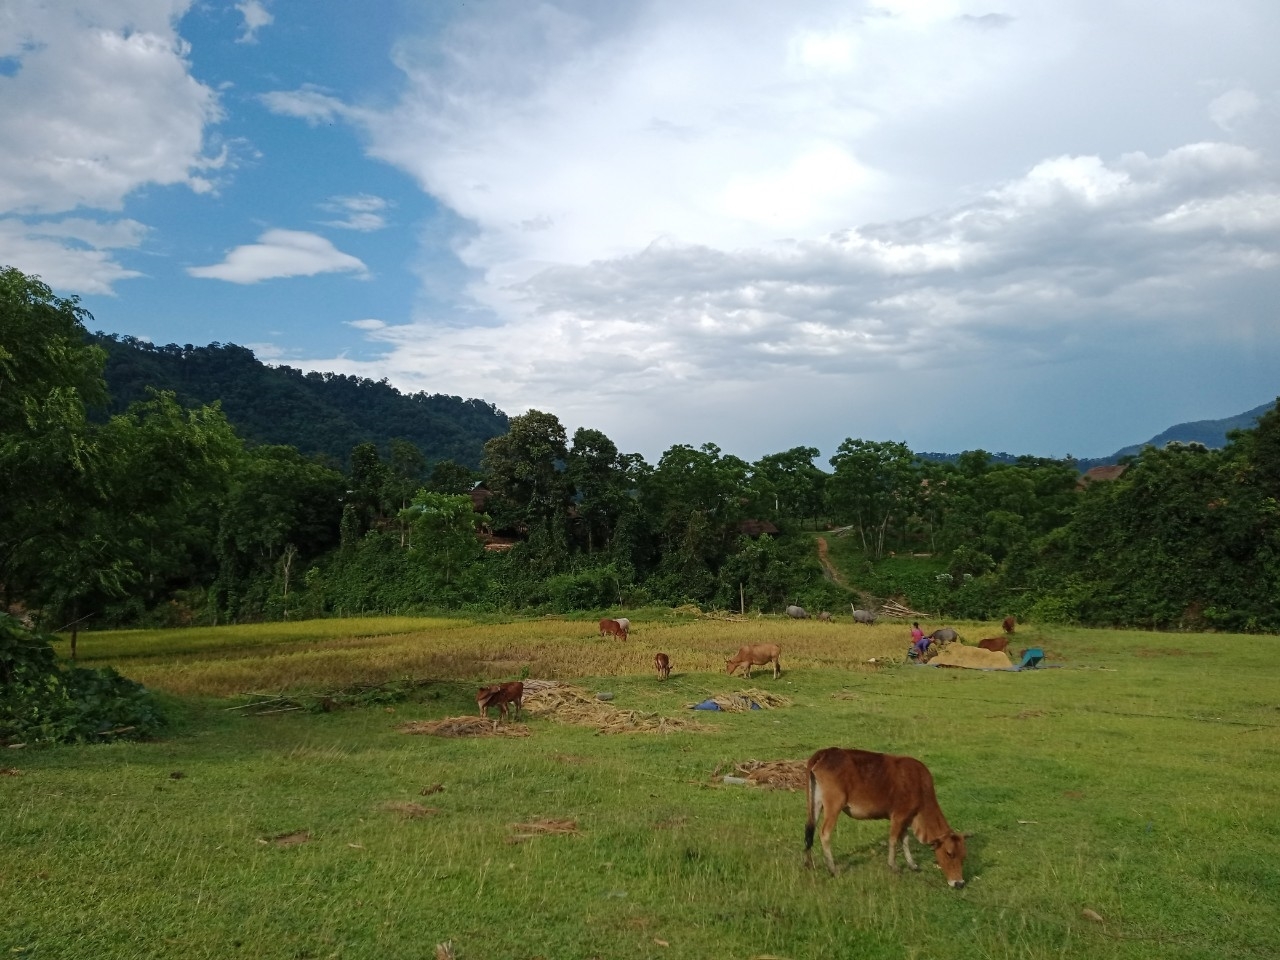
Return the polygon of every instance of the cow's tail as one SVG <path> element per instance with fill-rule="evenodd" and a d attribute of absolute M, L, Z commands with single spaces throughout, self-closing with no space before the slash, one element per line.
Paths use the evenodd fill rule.
<path fill-rule="evenodd" d="M 808 856 L 812 848 L 817 817 L 817 793 L 815 776 L 811 768 L 807 772 L 806 794 L 807 806 L 807 818 L 805 830 L 805 852 Z"/>

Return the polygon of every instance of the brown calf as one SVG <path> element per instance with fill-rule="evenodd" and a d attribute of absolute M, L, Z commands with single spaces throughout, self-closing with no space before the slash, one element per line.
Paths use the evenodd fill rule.
<path fill-rule="evenodd" d="M 480 715 L 487 718 L 488 707 L 495 706 L 499 709 L 499 718 L 505 718 L 508 714 L 508 703 L 514 704 L 516 717 L 518 718 L 522 704 L 524 686 L 521 681 L 512 681 L 491 685 L 479 688 L 476 698 L 477 705 L 480 711 Z"/>
<path fill-rule="evenodd" d="M 967 853 L 964 837 L 950 828 L 937 802 L 932 775 L 924 764 L 911 757 L 832 747 L 817 751 L 808 761 L 807 800 L 808 810 L 805 834 L 805 859 L 811 868 L 813 837 L 819 811 L 823 811 L 821 843 L 830 873 L 837 874 L 829 841 L 841 811 L 856 819 L 890 819 L 888 866 L 897 872 L 895 856 L 899 841 L 908 866 L 915 871 L 919 869 L 910 852 L 908 827 L 919 842 L 931 845 L 949 886 L 958 889 L 964 887 L 963 862 Z"/>
<path fill-rule="evenodd" d="M 669 657 L 664 653 L 660 652 L 655 654 L 654 661 L 659 680 L 665 681 L 669 678 L 671 666 Z"/>
<path fill-rule="evenodd" d="M 599 620 L 599 632 L 601 636 L 610 635 L 623 639 L 627 638 L 628 631 L 623 625 L 616 620 L 607 618 Z"/>
<path fill-rule="evenodd" d="M 743 645 L 733 658 L 726 660 L 726 674 L 733 674 L 738 666 L 745 664 L 745 677 L 749 679 L 751 675 L 751 667 L 772 663 L 775 680 L 780 676 L 780 646 L 776 644 Z"/>
<path fill-rule="evenodd" d="M 984 638 L 978 642 L 978 647 L 988 650 L 999 652 L 1003 652 L 1007 650 L 1009 638 L 1005 636 L 1003 637 Z"/>
<path fill-rule="evenodd" d="M 1010 615 L 1005 617 L 1002 623 L 1002 628 L 1006 634 L 1013 634 L 1015 631 L 1016 621 L 1014 615 Z"/>

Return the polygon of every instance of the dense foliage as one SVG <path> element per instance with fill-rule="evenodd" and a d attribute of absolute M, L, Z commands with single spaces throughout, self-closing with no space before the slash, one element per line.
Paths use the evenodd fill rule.
<path fill-rule="evenodd" d="M 257 360 L 251 349 L 231 344 L 157 346 L 131 337 L 116 337 L 100 333 L 91 340 L 106 352 L 105 379 L 111 394 L 110 412 L 119 414 L 154 390 L 171 392 L 185 407 L 217 402 L 240 436 L 251 443 L 292 445 L 306 455 L 322 454 L 335 464 L 343 464 L 356 444 L 372 439 L 385 453 L 393 437 L 409 441 L 433 461 L 448 459 L 473 467 L 477 465 L 484 442 L 507 431 L 507 417 L 494 406 L 481 400 L 421 392 L 406 396 L 386 382 L 333 373 L 306 373 L 288 366 L 267 366 Z"/>
<path fill-rule="evenodd" d="M 49 637 L 27 629 L 16 618 L 0 613 L 0 744 L 34 744 L 64 742 L 104 742 L 111 739 L 137 739 L 155 735 L 164 727 L 166 719 L 152 695 L 139 684 L 119 675 L 114 669 L 63 668 L 59 665 Z"/>
<path fill-rule="evenodd" d="M 978 619 L 1005 616 L 1096 624 L 1280 629 L 1277 497 L 1280 490 L 1280 415 L 1273 410 L 1218 451 L 1195 445 L 1144 449 L 1118 480 L 1081 486 L 1076 463 L 969 451 L 942 462 L 915 454 L 903 443 L 847 438 L 822 470 L 813 447 L 797 447 L 748 462 L 711 444 L 672 446 L 652 465 L 589 427 L 569 432 L 554 414 L 533 410 L 508 420 L 480 401 L 400 395 L 385 383 L 267 368 L 238 346 L 154 348 L 85 333 L 83 310 L 16 270 L 4 270 L 0 282 L 0 591 L 50 626 L 206 622 L 432 608 L 563 611 L 659 603 L 777 611 L 789 603 L 833 611 L 892 595 L 919 609 Z M 825 526 L 850 586 L 827 578 L 808 530 Z M 109 403 L 102 374 L 114 366 L 123 391 Z"/>

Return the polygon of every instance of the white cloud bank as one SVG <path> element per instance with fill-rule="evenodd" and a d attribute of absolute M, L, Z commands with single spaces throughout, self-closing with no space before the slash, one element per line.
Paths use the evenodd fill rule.
<path fill-rule="evenodd" d="M 115 282 L 141 274 L 121 267 L 110 251 L 138 246 L 146 229 L 132 220 L 96 223 L 76 218 L 63 232 L 39 217 L 81 210 L 120 212 L 129 194 L 146 185 L 180 185 L 198 193 L 210 192 L 226 155 L 207 153 L 206 129 L 223 116 L 215 92 L 191 76 L 187 44 L 176 34 L 176 24 L 190 4 L 184 0 L 114 0 L 110 2 L 9 0 L 0 11 L 0 56 L 9 60 L 13 69 L 0 76 L 0 214 L 8 214 L 0 234 L 0 260 L 41 276 L 57 288 L 79 293 L 112 293 Z"/>
<path fill-rule="evenodd" d="M 327 239 L 311 232 L 280 229 L 271 229 L 263 233 L 256 243 L 239 246 L 228 252 L 223 262 L 212 265 L 187 268 L 187 273 L 193 277 L 222 280 L 239 284 L 254 284 L 268 279 L 316 275 L 323 273 L 345 272 L 367 277 L 367 268 L 360 259 L 340 251 Z"/>
<path fill-rule="evenodd" d="M 317 358 L 314 366 L 389 377 L 404 386 L 483 396 L 514 412 L 536 405 L 571 421 L 623 431 L 638 445 L 713 439 L 769 449 L 857 430 L 858 411 L 876 409 L 883 430 L 977 421 L 1004 423 L 1011 406 L 1069 409 L 1084 390 L 1114 402 L 1114 383 L 1086 386 L 1081 371 L 1131 377 L 1129 389 L 1163 389 L 1160 367 L 1180 350 L 1183 369 L 1209 339 L 1274 348 L 1280 221 L 1274 121 L 1280 70 L 1265 38 L 1280 35 L 1280 7 L 1258 0 L 1224 10 L 1176 0 L 1158 10 L 1132 3 L 1009 4 L 997 10 L 969 1 L 769 4 L 653 2 L 609 8 L 566 0 L 556 3 L 479 2 L 441 37 L 404 41 L 395 53 L 406 82 L 399 104 L 382 111 L 343 102 L 318 86 L 268 95 L 269 108 L 314 124 L 342 119 L 365 131 L 371 155 L 396 165 L 470 224 L 457 252 L 480 277 L 467 294 L 495 316 L 497 326 L 469 327 L 434 316 L 362 330 L 387 353 L 375 364 Z M 958 405 L 953 391 L 964 376 L 984 384 Z"/>

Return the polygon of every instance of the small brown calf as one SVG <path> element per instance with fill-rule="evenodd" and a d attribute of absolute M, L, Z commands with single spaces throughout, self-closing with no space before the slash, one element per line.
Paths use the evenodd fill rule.
<path fill-rule="evenodd" d="M 837 875 L 829 841 L 841 811 L 856 819 L 890 819 L 888 866 L 897 872 L 895 856 L 899 842 L 909 868 L 919 870 L 909 850 L 908 827 L 920 842 L 930 845 L 950 887 L 964 888 L 963 865 L 967 850 L 964 837 L 950 828 L 937 802 L 932 775 L 922 761 L 909 757 L 832 747 L 817 751 L 807 762 L 807 819 L 805 833 L 805 863 L 811 867 L 813 838 L 819 812 L 823 813 L 820 837 L 825 859 L 832 875 Z"/>
<path fill-rule="evenodd" d="M 487 718 L 487 711 L 489 707 L 494 706 L 498 707 L 500 719 L 508 716 L 508 704 L 514 704 L 517 720 L 521 710 L 524 687 L 522 681 L 512 681 L 491 685 L 479 688 L 476 698 L 477 705 L 482 716 Z"/>
<path fill-rule="evenodd" d="M 978 642 L 978 647 L 987 650 L 999 652 L 1003 652 L 1007 650 L 1009 638 L 1005 636 L 1003 637 L 984 638 Z"/>
<path fill-rule="evenodd" d="M 655 654 L 654 661 L 655 666 L 659 680 L 665 681 L 669 678 L 671 666 L 669 656 L 664 653 L 660 652 Z"/>
<path fill-rule="evenodd" d="M 751 667 L 769 664 L 773 665 L 774 680 L 780 676 L 780 646 L 776 644 L 756 644 L 741 646 L 733 658 L 726 660 L 726 674 L 733 674 L 738 666 L 745 664 L 745 677 L 749 679 L 751 675 Z"/>
<path fill-rule="evenodd" d="M 1005 617 L 1002 623 L 1002 628 L 1006 634 L 1013 634 L 1015 631 L 1016 621 L 1014 615 L 1010 615 Z"/>

